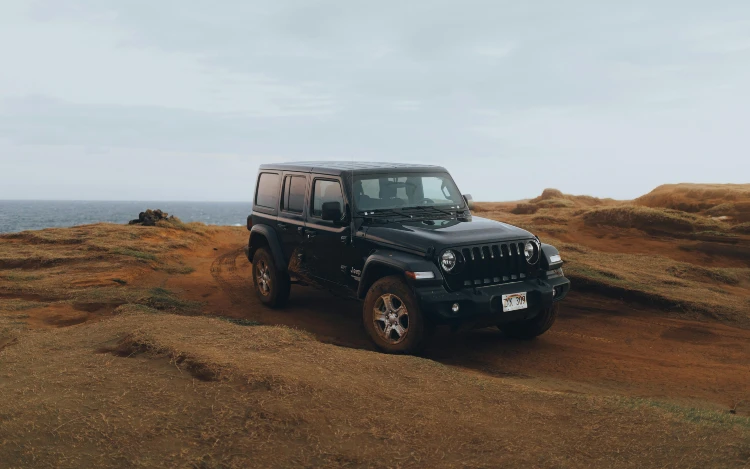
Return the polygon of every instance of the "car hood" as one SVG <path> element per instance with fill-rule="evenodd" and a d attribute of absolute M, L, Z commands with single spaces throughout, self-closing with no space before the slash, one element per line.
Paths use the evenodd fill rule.
<path fill-rule="evenodd" d="M 366 230 L 365 238 L 376 243 L 403 248 L 414 251 L 425 252 L 432 246 L 437 252 L 448 247 L 456 247 L 465 245 L 484 244 L 514 240 L 533 238 L 532 234 L 520 228 L 504 223 L 479 217 L 473 217 L 469 219 L 451 220 L 436 220 L 404 221 L 369 225 Z"/>

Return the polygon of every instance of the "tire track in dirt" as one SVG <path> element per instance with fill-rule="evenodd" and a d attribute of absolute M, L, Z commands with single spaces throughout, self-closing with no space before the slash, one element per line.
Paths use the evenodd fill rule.
<path fill-rule="evenodd" d="M 282 309 L 273 309 L 263 305 L 257 297 L 249 269 L 238 265 L 238 259 L 244 260 L 244 247 L 219 253 L 210 266 L 210 271 L 215 283 L 231 304 L 230 310 L 225 310 L 222 314 L 228 314 L 234 317 L 251 319 L 267 325 L 280 325 L 297 328 L 310 332 L 322 342 L 347 347 L 373 349 L 361 326 L 360 306 L 356 302 L 336 297 L 327 291 L 314 288 L 293 285 L 289 304 Z"/>
<path fill-rule="evenodd" d="M 210 268 L 212 276 L 221 289 L 229 298 L 233 305 L 239 306 L 258 303 L 253 291 L 252 278 L 240 276 L 237 272 L 237 258 L 243 254 L 243 248 L 239 248 L 220 255 L 214 260 Z"/>
<path fill-rule="evenodd" d="M 694 322 L 661 316 L 659 311 L 601 297 L 576 293 L 568 299 L 560 318 L 551 331 L 537 340 L 528 342 L 507 339 L 493 327 L 456 334 L 441 333 L 422 357 L 450 366 L 508 379 L 535 380 L 541 387 L 559 391 L 672 398 L 706 402 L 711 407 L 726 407 L 736 400 L 747 399 L 748 368 L 744 365 L 750 356 L 750 332 L 719 324 Z M 373 349 L 361 326 L 361 307 L 355 302 L 340 299 L 323 290 L 294 286 L 289 305 L 282 310 L 268 309 L 256 297 L 248 267 L 237 263 L 244 258 L 243 248 L 231 248 L 218 253 L 210 268 L 213 279 L 231 306 L 234 317 L 244 317 L 265 324 L 298 328 L 314 334 L 320 341 L 347 347 Z"/>

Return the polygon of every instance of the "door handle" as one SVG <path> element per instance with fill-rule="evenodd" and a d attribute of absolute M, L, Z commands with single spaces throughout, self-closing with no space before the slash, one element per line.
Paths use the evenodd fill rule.
<path fill-rule="evenodd" d="M 308 239 L 314 238 L 316 235 L 316 231 L 314 230 L 307 229 L 305 232 Z"/>
<path fill-rule="evenodd" d="M 277 227 L 281 230 L 285 230 L 284 231 L 287 229 L 287 225 L 283 223 L 277 223 Z"/>

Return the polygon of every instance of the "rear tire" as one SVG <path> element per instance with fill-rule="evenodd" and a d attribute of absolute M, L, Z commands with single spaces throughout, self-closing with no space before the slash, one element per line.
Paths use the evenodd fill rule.
<path fill-rule="evenodd" d="M 559 304 L 555 303 L 551 307 L 547 308 L 541 312 L 535 317 L 529 320 L 514 322 L 514 323 L 499 325 L 498 328 L 508 337 L 525 340 L 531 340 L 541 335 L 551 328 L 557 317 L 559 309 Z"/>
<path fill-rule="evenodd" d="M 400 354 L 411 354 L 419 352 L 426 344 L 428 333 L 428 328 L 415 296 L 411 289 L 400 276 L 389 276 L 376 281 L 368 292 L 363 305 L 363 323 L 368 334 L 378 349 L 385 353 Z"/>
<path fill-rule="evenodd" d="M 290 295 L 291 283 L 287 274 L 278 271 L 271 253 L 266 247 L 261 247 L 254 254 L 252 271 L 254 288 L 259 299 L 262 303 L 273 308 L 279 308 L 284 306 L 288 301 Z"/>

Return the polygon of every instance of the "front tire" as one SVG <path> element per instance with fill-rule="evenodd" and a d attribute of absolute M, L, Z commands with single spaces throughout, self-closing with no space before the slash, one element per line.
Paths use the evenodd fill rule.
<path fill-rule="evenodd" d="M 556 303 L 540 312 L 536 317 L 529 320 L 515 322 L 509 324 L 499 325 L 498 328 L 508 337 L 525 340 L 531 340 L 541 335 L 551 328 L 557 317 L 560 305 Z"/>
<path fill-rule="evenodd" d="M 427 329 L 423 315 L 419 307 L 414 294 L 410 288 L 400 276 L 389 276 L 376 281 L 368 292 L 363 305 L 363 320 L 366 331 L 379 350 L 386 353 L 399 354 L 411 354 L 419 352 L 424 346 L 426 341 Z"/>
<path fill-rule="evenodd" d="M 259 299 L 265 305 L 275 308 L 283 307 L 289 299 L 291 284 L 289 277 L 284 273 L 278 271 L 270 251 L 265 247 L 261 247 L 255 253 L 253 259 L 253 280 L 254 288 Z"/>

